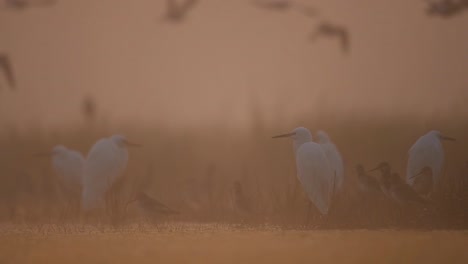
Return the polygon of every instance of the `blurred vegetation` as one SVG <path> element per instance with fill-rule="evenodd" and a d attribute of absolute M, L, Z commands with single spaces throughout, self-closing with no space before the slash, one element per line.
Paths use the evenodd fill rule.
<path fill-rule="evenodd" d="M 33 157 L 33 153 L 50 149 L 58 143 L 85 153 L 100 138 L 119 132 L 145 146 L 130 149 L 130 159 L 122 186 L 122 201 L 128 200 L 136 189 L 144 191 L 170 207 L 180 211 L 180 215 L 161 219 L 163 221 L 214 222 L 256 224 L 271 223 L 286 227 L 369 228 L 468 228 L 468 169 L 467 165 L 468 135 L 468 123 L 459 120 L 434 117 L 424 120 L 407 117 L 396 117 L 374 118 L 359 116 L 343 119 L 328 113 L 320 113 L 320 117 L 310 118 L 306 115 L 298 117 L 294 122 L 281 120 L 266 122 L 257 104 L 251 103 L 251 129 L 232 131 L 222 125 L 217 126 L 169 130 L 162 126 L 156 127 L 127 125 L 117 126 L 106 125 L 82 126 L 50 131 L 30 128 L 27 132 L 20 134 L 13 129 L 4 131 L 0 136 L 0 220 L 5 222 L 54 223 L 80 221 L 75 217 L 64 216 L 65 204 L 49 159 Z M 359 193 L 356 186 L 354 166 L 361 162 L 368 170 L 384 160 L 389 162 L 395 170 L 404 176 L 408 149 L 419 137 L 433 128 L 457 139 L 454 143 L 444 143 L 446 160 L 444 174 L 439 191 L 433 201 L 433 205 L 426 208 L 411 205 L 400 207 L 384 197 L 365 196 Z M 313 133 L 319 129 L 327 131 L 342 153 L 345 163 L 345 191 L 336 198 L 328 217 L 318 217 L 318 212 L 312 211 L 313 216 L 305 223 L 309 203 L 296 179 L 292 143 L 288 140 L 272 140 L 271 135 L 287 132 L 300 125 L 308 127 Z M 129 209 L 112 223 L 125 223 L 136 221 L 137 211 Z"/>

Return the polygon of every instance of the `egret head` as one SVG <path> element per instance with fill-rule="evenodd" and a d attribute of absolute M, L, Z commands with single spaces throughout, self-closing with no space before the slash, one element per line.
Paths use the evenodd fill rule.
<path fill-rule="evenodd" d="M 111 140 L 118 146 L 122 148 L 129 147 L 138 147 L 141 145 L 134 143 L 133 143 L 127 140 L 125 136 L 121 135 L 114 135 L 110 137 L 110 141 Z"/>
<path fill-rule="evenodd" d="M 288 137 L 293 139 L 294 141 L 294 148 L 296 151 L 298 147 L 304 143 L 313 141 L 312 140 L 312 136 L 310 132 L 307 128 L 301 127 L 297 127 L 299 128 L 295 128 L 292 132 L 271 137 L 274 138 L 279 138 Z"/>
<path fill-rule="evenodd" d="M 455 141 L 455 139 L 454 138 L 443 135 L 440 131 L 434 130 L 431 131 L 427 133 L 430 135 L 432 135 L 440 139 L 440 140 L 444 140 Z"/>
<path fill-rule="evenodd" d="M 328 143 L 331 142 L 329 137 L 327 133 L 325 131 L 319 130 L 317 133 L 317 141 L 322 144 Z"/>
<path fill-rule="evenodd" d="M 390 174 L 391 170 L 390 166 L 388 162 L 380 162 L 378 166 L 371 170 L 370 169 L 370 173 L 372 171 L 380 170 L 381 171 L 383 175 L 387 175 Z"/>

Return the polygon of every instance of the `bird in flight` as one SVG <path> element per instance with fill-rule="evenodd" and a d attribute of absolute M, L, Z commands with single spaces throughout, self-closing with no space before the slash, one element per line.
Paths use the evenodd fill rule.
<path fill-rule="evenodd" d="M 443 0 L 439 1 L 431 0 L 426 0 L 427 6 L 426 12 L 428 15 L 439 16 L 445 18 L 449 18 L 460 13 L 466 9 L 468 9 L 468 0 Z"/>
<path fill-rule="evenodd" d="M 304 15 L 312 17 L 317 15 L 317 11 L 313 8 L 309 6 L 299 3 L 288 0 L 252 0 L 252 4 L 259 8 L 263 8 L 264 9 L 273 11 L 284 12 L 292 9 L 295 8 L 300 11 Z"/>
<path fill-rule="evenodd" d="M 29 0 L 4 0 L 3 3 L 3 7 L 6 8 L 17 10 L 23 10 L 30 7 L 46 7 L 51 6 L 56 4 L 56 0 L 33 0 L 35 1 Z"/>
<path fill-rule="evenodd" d="M 326 21 L 322 21 L 317 26 L 315 31 L 311 33 L 310 38 L 311 41 L 315 41 L 317 38 L 322 37 L 336 38 L 339 39 L 342 51 L 345 53 L 349 53 L 350 47 L 350 38 L 348 30 L 346 27 L 328 22 Z"/>
<path fill-rule="evenodd" d="M 0 54 L 0 69 L 2 70 L 5 77 L 9 85 L 12 91 L 13 90 L 16 88 L 16 82 L 13 70 L 9 56 L 5 54 Z"/>
<path fill-rule="evenodd" d="M 167 6 L 166 13 L 164 17 L 164 18 L 172 22 L 181 22 L 186 16 L 189 11 L 190 10 L 194 8 L 198 2 L 198 0 L 185 0 L 182 4 L 177 2 L 176 0 L 167 0 L 166 3 L 166 8 Z"/>

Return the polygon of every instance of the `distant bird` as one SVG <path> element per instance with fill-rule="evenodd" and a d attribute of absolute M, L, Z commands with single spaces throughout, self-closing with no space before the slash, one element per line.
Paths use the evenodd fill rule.
<path fill-rule="evenodd" d="M 424 1 L 428 4 L 426 11 L 428 15 L 437 16 L 439 16 L 443 18 L 449 18 L 454 16 L 468 9 L 468 1 L 466 0 L 428 0 Z"/>
<path fill-rule="evenodd" d="M 69 206 L 73 208 L 73 210 L 78 210 L 81 197 L 83 173 L 85 160 L 82 154 L 76 151 L 69 149 L 62 145 L 57 145 L 50 152 L 40 153 L 36 155 L 43 156 L 52 156 L 52 167 L 59 178 L 59 182 L 64 194 L 67 198 Z"/>
<path fill-rule="evenodd" d="M 293 139 L 293 145 L 295 153 L 298 178 L 302 185 L 311 202 L 314 203 L 322 215 L 327 215 L 328 213 L 334 191 L 334 184 L 335 174 L 322 148 L 319 144 L 312 142 L 312 136 L 309 130 L 303 127 L 298 127 L 290 133 L 275 136 L 272 138 L 279 138 L 288 137 Z"/>
<path fill-rule="evenodd" d="M 390 192 L 391 196 L 394 200 L 400 204 L 418 203 L 419 204 L 429 204 L 430 202 L 424 199 L 420 196 L 407 184 L 401 179 L 398 173 L 392 173 L 390 179 Z"/>
<path fill-rule="evenodd" d="M 442 171 L 444 160 L 444 151 L 440 140 L 448 140 L 453 141 L 456 139 L 442 135 L 441 132 L 433 130 L 422 136 L 416 141 L 410 149 L 407 166 L 406 181 L 413 187 L 415 175 L 421 172 L 423 168 L 427 166 L 432 169 L 433 184 L 432 193 L 438 184 L 442 175 Z"/>
<path fill-rule="evenodd" d="M 341 190 L 343 185 L 344 179 L 344 167 L 343 160 L 340 153 L 334 143 L 330 139 L 326 132 L 320 130 L 317 133 L 318 142 L 322 148 L 328 159 L 332 168 L 336 172 L 335 187 L 335 192 Z"/>
<path fill-rule="evenodd" d="M 56 0 L 4 0 L 4 5 L 2 5 L 6 8 L 18 10 L 23 10 L 27 8 L 34 7 L 46 7 L 51 6 L 56 4 Z"/>
<path fill-rule="evenodd" d="M 348 29 L 343 26 L 338 25 L 325 21 L 321 21 L 323 22 L 319 23 L 315 31 L 311 33 L 310 40 L 313 41 L 322 36 L 323 37 L 335 38 L 339 39 L 342 51 L 345 53 L 349 53 L 350 47 L 350 38 L 349 34 Z"/>
<path fill-rule="evenodd" d="M 273 11 L 284 12 L 295 8 L 296 9 L 298 10 L 303 14 L 307 16 L 312 17 L 317 15 L 317 11 L 313 8 L 309 6 L 289 0 L 252 0 L 252 4 L 259 8 L 263 8 L 264 9 Z"/>
<path fill-rule="evenodd" d="M 412 186 L 413 188 L 418 194 L 422 196 L 427 197 L 432 193 L 433 187 L 433 181 L 432 170 L 430 167 L 426 166 L 417 174 L 413 177 L 414 181 Z"/>
<path fill-rule="evenodd" d="M 370 171 L 370 172 L 374 171 L 379 170 L 381 174 L 377 177 L 379 185 L 381 190 L 387 197 L 391 198 L 391 190 L 390 192 L 391 184 L 391 168 L 388 162 L 380 162 L 378 166 L 371 170 Z"/>
<path fill-rule="evenodd" d="M 366 193 L 381 193 L 382 191 L 380 187 L 379 182 L 373 177 L 367 174 L 365 170 L 364 169 L 363 165 L 359 164 L 356 167 L 357 176 L 358 182 L 358 187 L 361 192 Z"/>
<path fill-rule="evenodd" d="M 0 67 L 9 85 L 12 91 L 13 90 L 16 88 L 16 82 L 13 70 L 9 56 L 5 54 L 0 54 Z"/>
<path fill-rule="evenodd" d="M 179 214 L 179 212 L 168 207 L 150 196 L 144 192 L 138 192 L 134 199 L 130 200 L 128 203 L 137 202 L 139 208 L 143 215 L 147 217 L 152 220 L 156 220 L 162 216 L 166 216 Z"/>
<path fill-rule="evenodd" d="M 232 196 L 234 207 L 237 211 L 245 214 L 249 214 L 252 213 L 252 205 L 251 201 L 246 195 L 244 192 L 243 187 L 240 181 L 236 180 L 233 184 Z"/>
<path fill-rule="evenodd" d="M 84 117 L 88 122 L 92 122 L 95 118 L 96 116 L 97 108 L 96 103 L 93 97 L 89 96 L 85 96 L 82 102 L 81 110 Z"/>
<path fill-rule="evenodd" d="M 198 0 L 186 0 L 181 4 L 176 2 L 178 1 L 174 0 L 166 0 L 166 5 L 167 9 L 166 10 L 165 19 L 174 22 L 180 22 L 185 19 L 186 16 L 189 11 L 195 7 L 198 2 Z"/>
<path fill-rule="evenodd" d="M 93 146 L 89 152 L 85 162 L 83 178 L 83 184 L 82 205 L 85 211 L 102 208 L 105 207 L 106 202 L 105 199 L 107 193 L 118 179 L 122 177 L 128 161 L 128 152 L 127 147 L 136 146 L 140 145 L 128 141 L 123 135 L 114 135 L 110 137 L 98 140 Z"/>

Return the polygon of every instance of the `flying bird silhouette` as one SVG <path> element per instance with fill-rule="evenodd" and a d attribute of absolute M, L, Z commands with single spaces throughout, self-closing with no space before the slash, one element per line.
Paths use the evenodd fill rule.
<path fill-rule="evenodd" d="M 310 38 L 311 41 L 315 41 L 317 38 L 321 37 L 338 38 L 340 42 L 341 48 L 344 53 L 349 53 L 350 47 L 350 38 L 349 33 L 347 28 L 343 26 L 334 24 L 326 21 L 322 21 L 317 26 L 315 31 L 311 33 Z"/>
<path fill-rule="evenodd" d="M 176 0 L 167 0 L 166 3 L 166 8 L 167 6 L 166 13 L 164 17 L 164 18 L 172 22 L 180 22 L 184 20 L 188 12 L 195 7 L 198 2 L 198 0 L 186 0 L 181 4 L 176 2 Z"/>
<path fill-rule="evenodd" d="M 17 10 L 23 10 L 27 8 L 34 7 L 46 7 L 51 6 L 56 4 L 56 0 L 33 0 L 35 1 L 29 0 L 4 0 L 3 5 L 4 8 L 7 8 Z"/>
<path fill-rule="evenodd" d="M 13 90 L 16 88 L 16 82 L 13 71 L 10 58 L 5 54 L 0 54 L 0 67 L 9 85 L 12 91 Z"/>
<path fill-rule="evenodd" d="M 307 5 L 295 2 L 288 0 L 252 0 L 252 4 L 259 8 L 263 8 L 264 9 L 273 11 L 284 12 L 295 8 L 303 14 L 307 16 L 312 17 L 317 15 L 317 10 Z"/>
<path fill-rule="evenodd" d="M 462 12 L 463 11 L 468 8 L 468 1 L 466 0 L 443 0 L 439 1 L 429 0 L 424 1 L 428 4 L 426 11 L 427 14 L 433 16 L 439 16 L 445 18 L 449 18 Z"/>

